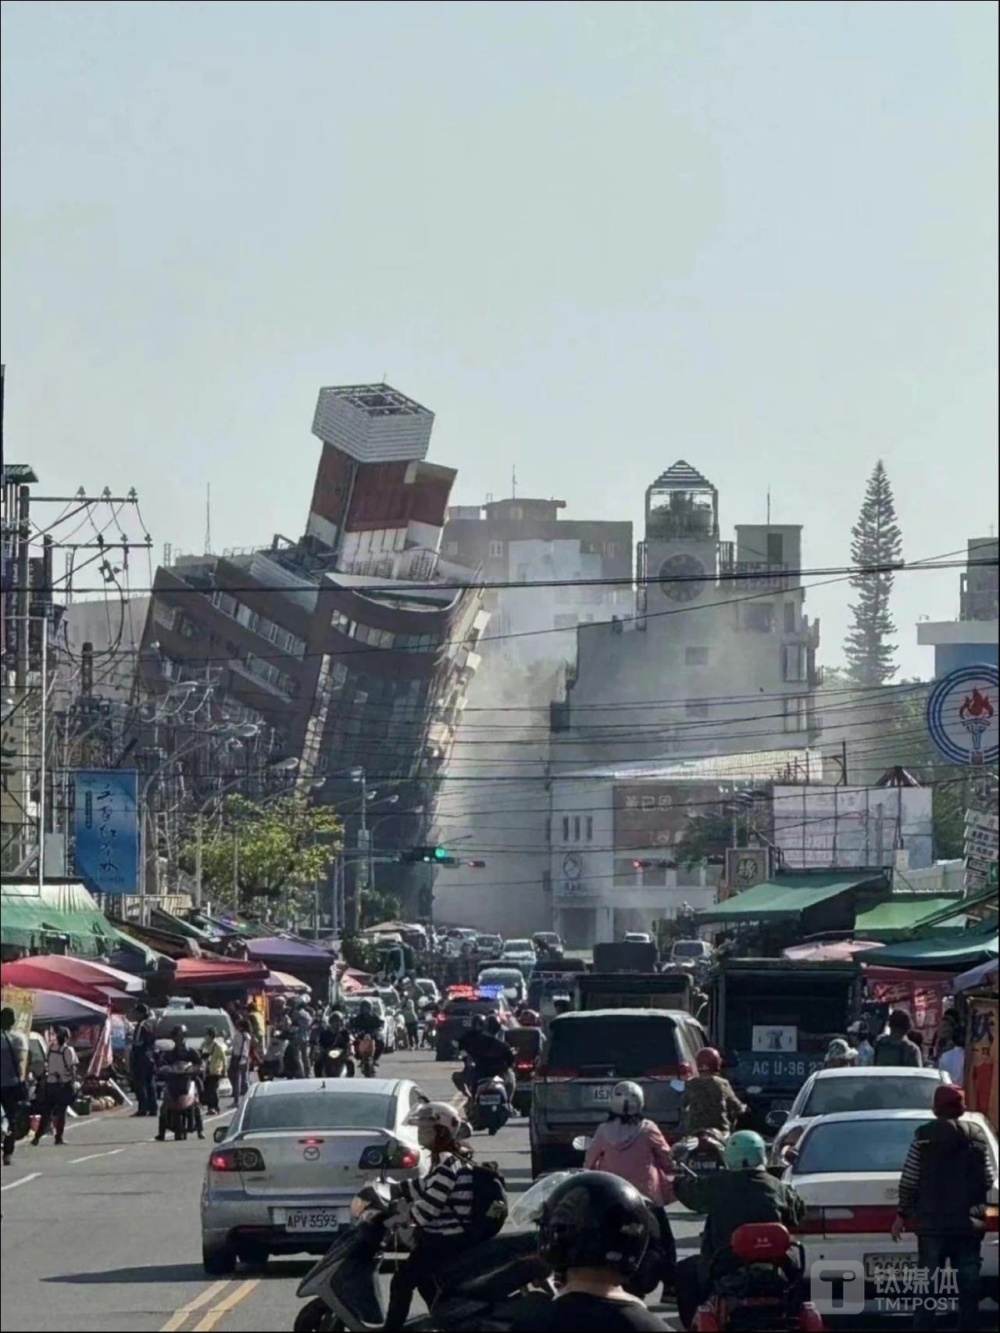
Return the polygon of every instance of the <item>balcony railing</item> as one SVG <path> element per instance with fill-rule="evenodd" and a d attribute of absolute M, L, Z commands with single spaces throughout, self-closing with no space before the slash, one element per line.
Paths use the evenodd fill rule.
<path fill-rule="evenodd" d="M 789 565 L 754 561 L 740 561 L 728 558 L 724 554 L 720 566 L 720 581 L 730 580 L 737 583 L 745 590 L 773 589 L 778 590 L 794 586 L 797 580 Z"/>

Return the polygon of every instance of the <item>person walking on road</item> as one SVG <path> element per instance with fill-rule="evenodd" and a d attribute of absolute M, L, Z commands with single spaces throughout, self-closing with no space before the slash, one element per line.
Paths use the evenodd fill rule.
<path fill-rule="evenodd" d="M 37 1146 L 51 1126 L 54 1131 L 55 1146 L 63 1145 L 67 1111 L 75 1096 L 79 1062 L 77 1054 L 70 1042 L 70 1031 L 65 1027 L 58 1027 L 56 1031 L 56 1044 L 48 1052 L 45 1063 L 44 1083 L 41 1090 L 41 1111 L 38 1126 L 32 1141 L 32 1146 Z"/>
<path fill-rule="evenodd" d="M 875 1067 L 907 1067 L 922 1068 L 923 1061 L 920 1049 L 911 1039 L 909 1035 L 912 1028 L 912 1022 L 909 1014 L 901 1010 L 896 1010 L 889 1014 L 888 1025 L 889 1029 L 888 1033 L 879 1037 L 875 1043 L 873 1063 Z"/>
<path fill-rule="evenodd" d="M 222 1078 L 227 1072 L 228 1058 L 225 1043 L 213 1025 L 206 1029 L 205 1037 L 201 1047 L 202 1067 L 204 1071 L 202 1089 L 202 1098 L 205 1110 L 211 1114 L 220 1113 L 219 1088 Z"/>
<path fill-rule="evenodd" d="M 918 1243 L 918 1267 L 928 1271 L 932 1279 L 950 1263 L 956 1278 L 959 1328 L 978 1328 L 981 1254 L 986 1218 L 986 1204 L 993 1181 L 987 1138 L 978 1124 L 965 1116 L 964 1090 L 949 1083 L 936 1087 L 933 1103 L 934 1119 L 918 1127 L 900 1178 L 898 1213 L 890 1233 L 897 1243 L 905 1230 L 915 1231 Z M 935 1328 L 934 1302 L 918 1305 L 912 1327 L 920 1333 Z"/>
<path fill-rule="evenodd" d="M 937 1068 L 948 1074 L 952 1083 L 960 1087 L 964 1085 L 965 1061 L 965 1053 L 961 1038 L 960 1020 L 954 1010 L 950 1010 L 943 1016 L 938 1035 Z"/>
<path fill-rule="evenodd" d="M 158 1115 L 158 1103 L 155 1084 L 156 1052 L 156 1028 L 147 1004 L 139 1004 L 136 1008 L 136 1025 L 133 1032 L 130 1054 L 130 1067 L 137 1100 L 137 1108 L 133 1115 L 138 1117 Z"/>
<path fill-rule="evenodd" d="M 14 1154 L 18 1119 L 26 1114 L 29 1095 L 26 1077 L 28 1058 L 28 1043 L 24 1035 L 16 1030 L 16 1014 L 12 1007 L 4 1007 L 0 1012 L 0 1100 L 7 1124 L 2 1143 L 2 1158 L 4 1166 L 10 1165 Z"/>
<path fill-rule="evenodd" d="M 242 1017 L 236 1021 L 236 1029 L 229 1064 L 229 1079 L 231 1083 L 234 1109 L 238 1108 L 241 1100 L 248 1090 L 250 1058 L 253 1039 L 251 1027 L 248 1020 Z"/>

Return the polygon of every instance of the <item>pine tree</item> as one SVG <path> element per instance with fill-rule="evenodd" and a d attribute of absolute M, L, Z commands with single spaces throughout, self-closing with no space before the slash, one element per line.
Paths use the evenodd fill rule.
<path fill-rule="evenodd" d="M 845 641 L 845 654 L 851 679 L 866 687 L 885 685 L 896 674 L 895 645 L 890 639 L 897 630 L 889 608 L 895 574 L 884 568 L 900 560 L 902 548 L 901 532 L 897 523 L 892 489 L 883 462 L 879 460 L 870 476 L 858 520 L 852 529 L 851 560 L 858 570 L 849 581 L 857 593 L 857 601 L 850 605 L 854 623 Z M 879 573 L 863 573 L 864 568 L 880 568 Z"/>

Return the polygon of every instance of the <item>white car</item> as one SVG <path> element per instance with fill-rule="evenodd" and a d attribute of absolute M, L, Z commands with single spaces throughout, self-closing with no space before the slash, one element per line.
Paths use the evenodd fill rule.
<path fill-rule="evenodd" d="M 867 1303 L 906 1292 L 906 1274 L 918 1269 L 916 1236 L 907 1231 L 897 1245 L 889 1234 L 897 1209 L 900 1175 L 916 1129 L 930 1118 L 926 1110 L 872 1110 L 821 1116 L 809 1123 L 795 1151 L 795 1159 L 781 1178 L 794 1187 L 808 1208 L 799 1236 L 805 1248 L 806 1267 L 821 1261 L 832 1265 L 853 1263 L 863 1265 Z M 982 1248 L 982 1281 L 985 1294 L 995 1294 L 998 1274 L 997 1191 L 995 1183 L 989 1197 L 991 1218 Z M 998 1139 L 984 1116 L 974 1112 L 967 1117 L 981 1126 L 987 1138 L 994 1182 L 998 1171 Z M 846 1297 L 860 1300 L 862 1294 L 845 1291 Z"/>
<path fill-rule="evenodd" d="M 522 971 L 516 967 L 491 966 L 480 971 L 476 983 L 478 987 L 502 987 L 506 999 L 513 1005 L 523 1003 L 527 995 L 527 985 Z"/>
<path fill-rule="evenodd" d="M 495 962 L 495 966 L 502 967 L 515 967 L 525 975 L 529 975 L 537 963 L 537 956 L 533 945 L 530 939 L 513 939 L 505 942 L 500 956 Z"/>
<path fill-rule="evenodd" d="M 253 1084 L 228 1128 L 220 1129 L 208 1161 L 201 1197 L 202 1260 L 205 1274 L 222 1277 L 233 1272 L 238 1259 L 261 1265 L 271 1253 L 324 1253 L 339 1229 L 348 1223 L 350 1203 L 362 1185 L 378 1177 L 383 1168 L 396 1180 L 426 1173 L 429 1157 L 419 1146 L 416 1129 L 404 1123 L 411 1112 L 427 1100 L 410 1080 L 301 1079 Z"/>
<path fill-rule="evenodd" d="M 798 1142 L 810 1121 L 818 1116 L 845 1112 L 887 1110 L 919 1110 L 931 1114 L 935 1089 L 942 1083 L 950 1083 L 950 1076 L 933 1068 L 884 1067 L 847 1067 L 816 1071 L 806 1080 L 788 1111 L 772 1111 L 767 1117 L 767 1127 L 778 1130 L 770 1149 L 771 1165 L 783 1165 L 783 1153 Z"/>

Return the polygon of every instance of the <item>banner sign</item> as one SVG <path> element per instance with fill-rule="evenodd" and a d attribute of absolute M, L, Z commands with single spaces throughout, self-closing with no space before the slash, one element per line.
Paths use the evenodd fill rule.
<path fill-rule="evenodd" d="M 134 894 L 139 891 L 140 862 L 138 808 L 138 773 L 134 771 L 105 770 L 101 771 L 78 771 L 75 775 L 75 872 L 91 891 L 115 895 Z"/>

